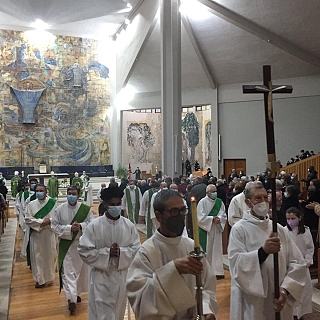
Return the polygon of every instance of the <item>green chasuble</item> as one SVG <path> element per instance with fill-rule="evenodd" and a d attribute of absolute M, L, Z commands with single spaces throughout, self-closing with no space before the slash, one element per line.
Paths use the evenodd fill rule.
<path fill-rule="evenodd" d="M 11 193 L 12 197 L 14 197 L 15 198 L 18 192 L 17 189 L 17 185 L 18 187 L 19 181 L 22 179 L 18 176 L 14 176 L 11 180 Z"/>
<path fill-rule="evenodd" d="M 82 194 L 83 182 L 81 178 L 79 177 L 74 177 L 72 180 L 72 184 L 73 186 L 77 186 L 80 190 L 78 191 L 80 191 L 79 195 L 81 198 Z"/>
<path fill-rule="evenodd" d="M 60 240 L 59 245 L 58 266 L 59 273 L 60 279 L 60 292 L 62 288 L 62 272 L 61 274 L 63 262 L 68 250 L 76 237 L 78 233 L 78 230 L 77 232 L 73 232 L 72 239 L 73 240 L 61 239 Z M 71 225 L 76 221 L 81 224 L 86 218 L 90 210 L 90 207 L 84 204 L 81 204 L 77 212 L 74 217 L 70 223 L 70 225 Z"/>
<path fill-rule="evenodd" d="M 199 232 L 200 244 L 204 252 L 206 252 L 207 240 L 207 232 L 201 228 L 199 226 Z M 208 216 L 211 216 L 216 217 L 218 214 L 221 207 L 222 201 L 220 198 L 216 198 L 215 203 Z"/>
<path fill-rule="evenodd" d="M 48 181 L 47 187 L 48 189 L 48 195 L 52 198 L 57 198 L 58 196 L 58 179 L 55 177 L 50 177 Z"/>
<path fill-rule="evenodd" d="M 134 223 L 138 223 L 139 212 L 140 208 L 139 190 L 136 186 L 135 191 L 135 212 L 133 212 L 133 207 L 130 192 L 131 191 L 127 188 L 125 189 L 127 204 L 128 212 L 127 212 L 129 220 Z"/>
<path fill-rule="evenodd" d="M 56 202 L 56 200 L 50 198 L 44 207 L 41 208 L 34 216 L 35 219 L 44 219 L 47 214 L 52 210 Z M 31 227 L 30 229 L 29 238 L 27 248 L 27 265 L 30 266 L 31 266 L 30 253 L 30 237 L 32 233 L 33 229 Z"/>
<path fill-rule="evenodd" d="M 23 196 L 25 201 L 29 196 L 30 194 L 29 195 L 29 190 L 25 190 L 27 191 L 24 191 Z"/>
<path fill-rule="evenodd" d="M 152 229 L 153 225 L 152 220 L 150 216 L 150 213 L 151 199 L 154 192 L 152 188 L 147 191 L 148 193 L 149 200 L 148 200 L 147 217 L 146 225 L 147 229 L 147 238 L 150 238 L 152 235 Z"/>

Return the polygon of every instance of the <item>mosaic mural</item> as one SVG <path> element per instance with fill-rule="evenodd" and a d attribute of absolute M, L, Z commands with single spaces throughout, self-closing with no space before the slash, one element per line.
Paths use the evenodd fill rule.
<path fill-rule="evenodd" d="M 110 126 L 108 114 L 109 104 L 109 69 L 99 61 L 99 43 L 95 40 L 64 36 L 48 36 L 42 40 L 32 37 L 26 32 L 0 30 L 0 166 L 37 166 L 42 160 L 51 166 L 68 165 L 97 165 L 110 163 Z"/>
<path fill-rule="evenodd" d="M 161 113 L 152 112 L 141 113 L 139 112 L 123 111 L 122 145 L 127 147 L 122 148 L 122 153 L 123 165 L 127 167 L 130 162 L 132 168 L 139 166 L 141 170 L 145 170 L 149 173 L 149 168 L 153 174 L 161 169 L 161 153 L 162 145 L 161 122 Z M 211 110 L 207 110 L 190 112 L 182 112 L 182 158 L 184 162 L 188 158 L 193 165 L 195 160 L 199 161 L 201 168 L 206 169 L 211 166 Z"/>

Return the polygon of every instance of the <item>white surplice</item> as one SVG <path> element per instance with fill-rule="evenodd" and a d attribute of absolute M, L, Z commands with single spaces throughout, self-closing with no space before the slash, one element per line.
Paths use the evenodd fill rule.
<path fill-rule="evenodd" d="M 49 225 L 42 227 L 41 226 L 44 219 L 38 219 L 34 218 L 37 212 L 47 204 L 49 197 L 44 200 L 36 200 L 32 201 L 28 204 L 25 217 L 25 221 L 28 228 L 27 228 L 25 236 L 29 237 L 30 229 L 32 229 L 29 242 L 30 248 L 30 254 L 32 273 L 34 280 L 40 285 L 47 283 L 52 283 L 55 278 L 55 260 L 57 256 L 56 245 L 56 239 L 55 234 Z M 52 209 L 44 218 L 50 218 L 51 222 L 54 215 L 57 202 Z"/>
<path fill-rule="evenodd" d="M 185 237 L 168 238 L 156 231 L 154 235 L 143 243 L 136 255 L 129 269 L 127 279 L 127 291 L 128 297 L 137 320 L 179 320 L 190 319 L 196 315 L 196 306 L 195 293 L 196 277 L 189 274 L 184 274 L 180 275 L 175 266 L 173 260 L 187 256 L 190 252 L 194 250 L 194 241 Z M 204 268 L 202 273 L 203 289 L 203 306 L 204 314 L 217 314 L 217 303 L 215 294 L 216 286 L 216 278 L 205 258 L 202 261 Z"/>
<path fill-rule="evenodd" d="M 269 255 L 265 261 L 260 265 L 258 255 L 258 250 L 262 247 L 272 231 L 272 223 L 269 218 L 260 220 L 251 215 L 249 210 L 243 214 L 243 218 L 232 227 L 229 242 L 228 253 L 230 261 L 231 287 L 230 320 L 274 320 L 273 304 L 274 298 L 274 294 L 273 255 Z M 298 248 L 290 238 L 284 228 L 278 224 L 278 234 L 281 244 L 281 249 L 278 254 L 279 260 L 279 280 L 280 286 L 289 292 L 287 300 L 281 313 L 281 320 L 292 320 L 293 316 L 293 304 L 297 306 L 302 302 L 302 293 L 306 277 L 306 266 L 303 258 Z"/>
<path fill-rule="evenodd" d="M 215 200 L 213 200 L 207 196 L 200 200 L 197 206 L 198 226 L 202 229 L 207 232 L 207 238 L 206 257 L 209 263 L 213 268 L 216 275 L 224 275 L 223 262 L 222 237 L 222 234 L 227 220 L 227 216 L 225 212 L 225 206 L 221 200 L 221 206 L 217 216 L 220 218 L 220 224 L 214 224 L 214 216 L 208 216 L 215 203 Z"/>
<path fill-rule="evenodd" d="M 119 320 L 124 318 L 127 296 L 126 298 L 125 282 L 128 268 L 131 263 L 136 252 L 140 246 L 140 241 L 138 233 L 134 224 L 124 217 L 120 216 L 118 220 L 111 220 L 104 215 L 95 219 L 88 225 L 79 241 L 78 251 L 84 262 L 91 266 L 90 275 L 89 306 L 89 320 Z M 120 248 L 120 258 L 110 257 L 110 248 L 113 243 L 117 243 Z"/>
<path fill-rule="evenodd" d="M 303 301 L 300 307 L 294 308 L 294 314 L 300 318 L 304 315 L 312 312 L 312 295 L 313 293 L 310 273 L 309 270 L 309 265 L 313 264 L 313 260 L 314 246 L 312 236 L 309 228 L 305 225 L 305 233 L 298 234 L 298 228 L 294 228 L 291 232 L 286 226 L 285 229 L 288 233 L 291 240 L 296 244 L 305 260 L 307 268 L 306 269 L 306 283 L 304 288 L 302 297 Z"/>
<path fill-rule="evenodd" d="M 245 196 L 244 192 L 241 192 L 241 193 L 233 197 L 230 202 L 228 209 L 228 221 L 230 226 L 232 226 L 238 221 L 242 219 L 244 211 L 250 210 L 249 209 L 249 208 L 245 202 Z"/>
<path fill-rule="evenodd" d="M 82 235 L 86 227 L 93 219 L 93 211 L 90 210 L 85 220 L 81 224 L 82 230 L 80 230 L 68 250 L 63 262 L 62 275 L 63 286 L 66 298 L 69 301 L 75 303 L 77 302 L 77 298 L 82 292 L 86 292 L 88 289 L 88 267 L 81 259 L 77 250 L 80 236 Z M 70 224 L 77 212 L 81 204 L 80 202 L 77 202 L 75 206 L 71 206 L 66 202 L 57 207 L 55 211 L 55 215 L 52 221 L 52 229 L 58 236 L 59 242 L 61 239 L 72 240 L 73 234 L 71 230 L 72 225 Z"/>

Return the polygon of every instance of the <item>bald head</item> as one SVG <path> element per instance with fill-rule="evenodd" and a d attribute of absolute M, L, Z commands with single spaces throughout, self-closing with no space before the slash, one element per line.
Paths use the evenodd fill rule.
<path fill-rule="evenodd" d="M 161 190 L 165 188 L 167 188 L 167 183 L 165 182 L 161 182 L 160 187 Z"/>

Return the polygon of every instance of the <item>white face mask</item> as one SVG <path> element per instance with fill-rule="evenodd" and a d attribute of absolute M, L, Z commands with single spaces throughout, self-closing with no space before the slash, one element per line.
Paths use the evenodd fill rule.
<path fill-rule="evenodd" d="M 261 217 L 267 217 L 269 209 L 269 203 L 268 203 L 264 201 L 255 205 L 253 205 L 252 211 L 257 215 Z"/>

